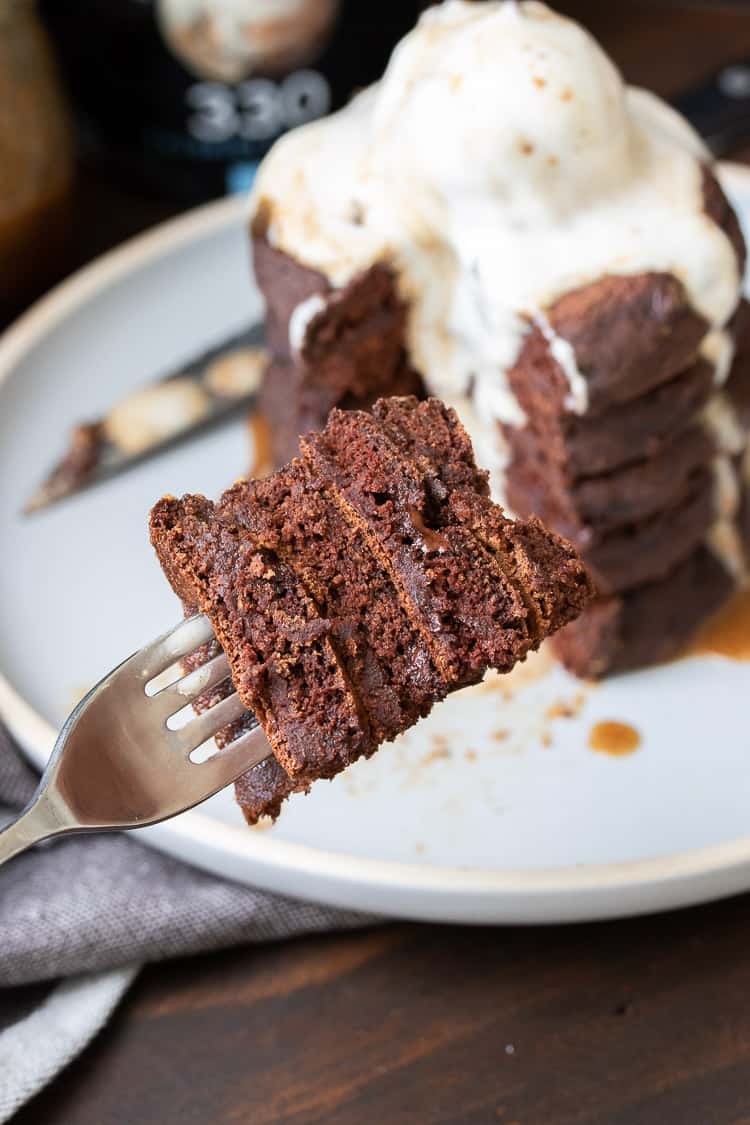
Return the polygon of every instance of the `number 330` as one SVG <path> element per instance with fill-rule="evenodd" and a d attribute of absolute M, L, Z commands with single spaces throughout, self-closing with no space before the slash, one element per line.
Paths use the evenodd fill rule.
<path fill-rule="evenodd" d="M 330 88 L 325 78 L 316 71 L 302 70 L 287 76 L 279 83 L 266 78 L 249 79 L 232 87 L 216 82 L 204 82 L 193 85 L 186 93 L 186 103 L 192 111 L 186 123 L 190 134 L 198 140 L 210 143 L 218 143 L 237 137 L 252 141 L 268 140 L 287 128 L 291 128 L 324 115 L 330 107 Z"/>

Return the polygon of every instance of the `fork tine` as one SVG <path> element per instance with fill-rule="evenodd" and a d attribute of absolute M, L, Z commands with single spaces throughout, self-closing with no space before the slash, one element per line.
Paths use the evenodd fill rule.
<path fill-rule="evenodd" d="M 213 630 L 207 617 L 201 614 L 188 618 L 140 651 L 138 662 L 140 676 L 146 682 L 158 675 L 171 665 L 193 652 L 214 637 Z"/>
<path fill-rule="evenodd" d="M 154 718 L 165 720 L 208 690 L 228 678 L 230 674 L 229 665 L 226 655 L 222 652 L 217 656 L 149 698 L 149 707 L 153 709 Z"/>
<path fill-rule="evenodd" d="M 203 763 L 194 766 L 200 775 L 202 785 L 210 786 L 215 791 L 231 783 L 254 767 L 258 765 L 273 753 L 261 727 L 257 727 L 244 733 L 230 744 Z"/>
<path fill-rule="evenodd" d="M 189 754 L 222 729 L 247 713 L 246 706 L 235 692 L 218 703 L 180 729 L 174 731 L 166 730 L 166 734 L 173 747 Z"/>
<path fill-rule="evenodd" d="M 147 696 L 145 688 L 150 679 L 213 636 L 209 623 L 203 616 L 192 618 L 110 671 L 75 708 L 63 726 L 44 774 L 36 804 L 11 827 L 0 832 L 0 863 L 41 839 L 74 831 L 93 831 L 141 827 L 159 822 L 197 805 L 273 754 L 256 717 L 234 692 L 177 731 L 170 730 L 159 710 L 172 709 L 174 702 L 189 706 L 188 697 L 175 688 L 162 699 Z M 205 760 L 191 762 L 190 755 L 214 735 L 242 717 L 241 734 L 232 743 Z M 183 678 L 182 690 L 201 692 L 208 683 L 224 678 L 227 668 L 220 654 L 199 671 Z"/>

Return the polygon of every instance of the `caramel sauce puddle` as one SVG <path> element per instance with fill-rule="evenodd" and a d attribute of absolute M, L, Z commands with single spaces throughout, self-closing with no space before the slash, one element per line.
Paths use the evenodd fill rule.
<path fill-rule="evenodd" d="M 688 646 L 685 655 L 719 655 L 735 661 L 750 660 L 750 590 L 744 590 L 737 594 L 715 615 L 702 626 Z"/>
<path fill-rule="evenodd" d="M 614 757 L 621 757 L 629 755 L 635 752 L 641 744 L 641 736 L 635 728 L 623 722 L 609 720 L 596 723 L 589 734 L 589 748 L 596 752 L 607 754 Z"/>

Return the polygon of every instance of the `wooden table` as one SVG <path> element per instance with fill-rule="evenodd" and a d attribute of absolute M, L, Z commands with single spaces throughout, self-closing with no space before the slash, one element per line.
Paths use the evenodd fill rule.
<path fill-rule="evenodd" d="M 738 1125 L 750 1118 L 750 897 L 651 919 L 549 929 L 463 929 L 402 925 L 192 958 L 146 969 L 111 1024 L 84 1056 L 17 1118 L 19 1125 L 138 1125 L 142 1123 L 287 1122 L 295 1125 L 361 1123 L 499 1122 L 503 1125 Z M 670 95 L 719 63 L 750 52 L 750 8 L 742 5 L 585 2 L 564 4 L 594 29 L 633 80 Z M 170 207 L 126 195 L 88 177 L 79 200 L 85 221 L 77 251 L 80 260 L 169 213 Z"/>

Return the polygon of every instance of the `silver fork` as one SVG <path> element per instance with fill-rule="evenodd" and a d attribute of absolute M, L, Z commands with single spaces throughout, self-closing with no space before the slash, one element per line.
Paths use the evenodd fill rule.
<path fill-rule="evenodd" d="M 145 647 L 109 673 L 80 702 L 63 725 L 34 799 L 13 823 L 0 832 L 0 864 L 41 840 L 65 834 L 142 827 L 162 821 L 189 809 L 224 788 L 272 753 L 258 724 L 203 762 L 191 761 L 191 754 L 220 730 L 248 712 L 235 692 L 177 730 L 168 728 L 167 721 L 207 690 L 229 677 L 229 666 L 223 653 L 151 696 L 145 690 L 152 680 L 213 637 L 211 625 L 204 615 L 193 616 Z"/>

